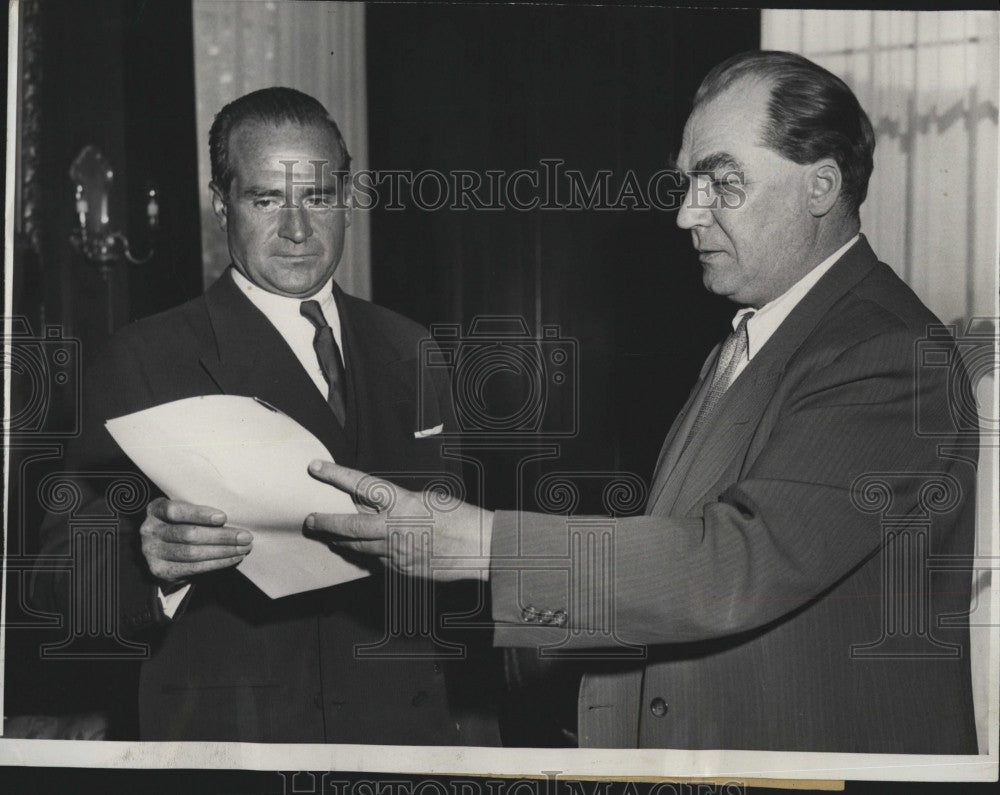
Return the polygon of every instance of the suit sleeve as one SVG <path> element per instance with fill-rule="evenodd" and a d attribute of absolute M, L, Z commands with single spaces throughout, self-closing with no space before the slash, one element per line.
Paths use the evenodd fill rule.
<path fill-rule="evenodd" d="M 944 368 L 922 372 L 919 385 L 914 380 L 914 335 L 898 328 L 854 344 L 786 388 L 770 433 L 753 458 L 744 463 L 739 477 L 690 516 L 649 516 L 615 519 L 600 517 L 558 517 L 528 513 L 498 512 L 493 527 L 491 582 L 496 645 L 529 646 L 559 642 L 573 629 L 576 644 L 597 646 L 608 642 L 610 620 L 617 640 L 643 644 L 678 643 L 718 638 L 758 628 L 798 609 L 834 585 L 881 548 L 881 517 L 860 507 L 851 485 L 865 473 L 900 473 L 892 482 L 894 511 L 904 515 L 914 510 L 926 479 L 913 473 L 939 474 L 958 489 L 960 501 L 970 498 L 974 487 L 967 467 L 951 466 L 936 453 L 941 439 L 924 439 L 914 432 L 914 400 L 940 417 L 947 413 L 948 389 Z M 961 512 L 961 503 L 943 520 L 945 534 Z M 595 529 L 611 539 L 603 548 Z"/>
<path fill-rule="evenodd" d="M 104 427 L 105 420 L 143 408 L 147 390 L 141 366 L 142 359 L 129 333 L 114 338 L 85 373 L 82 396 L 84 402 L 81 435 L 68 445 L 64 468 L 40 494 L 47 511 L 40 530 L 41 556 L 31 575 L 30 598 L 35 609 L 59 614 L 68 622 L 93 622 L 90 626 L 100 626 L 107 642 L 120 638 L 145 638 L 145 630 L 167 620 L 157 595 L 156 585 L 141 553 L 137 531 L 150 501 L 160 494 L 126 457 Z"/>

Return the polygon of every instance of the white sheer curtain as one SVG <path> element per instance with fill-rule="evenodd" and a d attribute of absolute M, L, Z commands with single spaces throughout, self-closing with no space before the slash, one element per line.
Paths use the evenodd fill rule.
<path fill-rule="evenodd" d="M 368 161 L 364 5 L 359 3 L 244 0 L 195 0 L 193 7 L 197 116 L 201 194 L 202 241 L 205 284 L 211 283 L 230 262 L 226 242 L 212 211 L 208 183 L 210 179 L 208 132 L 216 112 L 226 103 L 250 91 L 269 86 L 290 86 L 320 99 L 339 125 L 352 156 L 352 169 L 367 169 Z M 371 294 L 369 220 L 366 213 L 355 211 L 336 279 L 348 293 L 368 299 Z"/>
<path fill-rule="evenodd" d="M 853 89 L 872 120 L 876 134 L 875 168 L 868 199 L 862 208 L 862 227 L 880 257 L 891 265 L 945 323 L 995 315 L 997 244 L 998 13 L 982 11 L 860 11 L 766 10 L 762 12 L 762 48 L 797 51 L 841 76 Z"/>

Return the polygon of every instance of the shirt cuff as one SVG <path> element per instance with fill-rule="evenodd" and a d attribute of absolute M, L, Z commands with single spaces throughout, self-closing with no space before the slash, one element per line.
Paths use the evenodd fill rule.
<path fill-rule="evenodd" d="M 187 584 L 182 587 L 168 594 L 164 594 L 162 588 L 157 588 L 157 595 L 164 613 L 167 618 L 172 619 L 191 587 L 191 584 Z"/>

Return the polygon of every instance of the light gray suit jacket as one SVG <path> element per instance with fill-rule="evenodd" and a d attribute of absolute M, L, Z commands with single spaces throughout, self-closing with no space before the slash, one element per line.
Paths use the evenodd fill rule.
<path fill-rule="evenodd" d="M 917 368 L 915 362 L 928 326 L 939 322 L 861 238 L 803 298 L 723 397 L 711 422 L 680 452 L 717 350 L 665 440 L 645 516 L 613 519 L 498 512 L 494 523 L 492 593 L 496 645 L 538 647 L 541 653 L 591 654 L 578 699 L 580 745 L 606 747 L 722 748 L 859 752 L 976 753 L 966 627 L 945 618 L 968 610 L 970 571 L 930 572 L 925 556 L 958 561 L 972 553 L 976 429 L 953 424 L 949 387 L 966 383 L 962 364 Z"/>

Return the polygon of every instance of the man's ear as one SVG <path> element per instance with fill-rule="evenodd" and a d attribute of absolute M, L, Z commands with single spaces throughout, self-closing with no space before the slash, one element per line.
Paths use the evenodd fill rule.
<path fill-rule="evenodd" d="M 219 223 L 221 229 L 226 230 L 227 226 L 227 213 L 228 207 L 226 198 L 220 187 L 213 181 L 208 184 L 212 193 L 212 202 L 213 210 Z"/>
<path fill-rule="evenodd" d="M 355 202 L 353 194 L 351 177 L 347 177 L 342 184 L 342 189 L 344 192 L 344 198 L 345 228 L 351 225 L 352 214 Z"/>
<path fill-rule="evenodd" d="M 843 186 L 842 175 L 839 165 L 831 158 L 825 158 L 815 163 L 808 169 L 807 176 L 808 195 L 807 199 L 809 212 L 815 217 L 825 216 L 837 203 Z"/>

